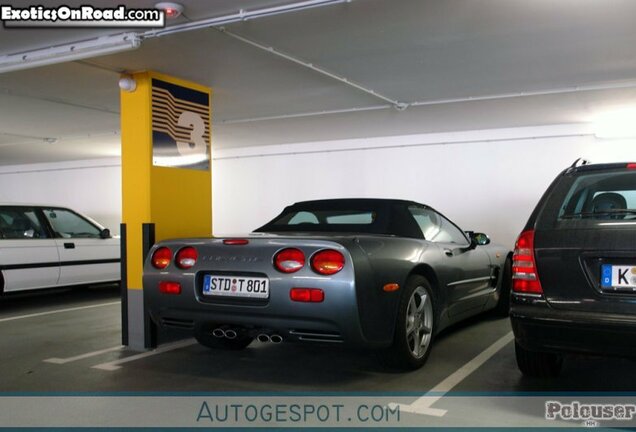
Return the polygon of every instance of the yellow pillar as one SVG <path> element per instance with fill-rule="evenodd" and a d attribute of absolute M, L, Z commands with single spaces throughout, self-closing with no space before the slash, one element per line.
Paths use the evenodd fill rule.
<path fill-rule="evenodd" d="M 143 302 L 142 275 L 145 248 L 142 228 L 143 224 L 154 224 L 155 241 L 170 238 L 211 236 L 212 216 L 210 140 L 211 134 L 211 88 L 154 72 L 141 72 L 131 75 L 136 85 L 133 91 L 121 91 L 122 189 L 122 217 L 125 230 L 125 256 L 122 255 L 123 283 L 127 289 L 127 298 L 123 299 L 123 341 L 133 349 L 142 349 L 149 346 L 148 324 Z"/>

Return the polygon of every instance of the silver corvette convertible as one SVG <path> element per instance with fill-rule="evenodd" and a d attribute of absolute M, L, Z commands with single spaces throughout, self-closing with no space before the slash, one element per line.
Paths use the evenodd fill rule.
<path fill-rule="evenodd" d="M 418 368 L 426 362 L 435 335 L 453 323 L 490 309 L 505 316 L 508 312 L 511 275 L 510 250 L 492 244 L 486 235 L 462 230 L 443 215 L 428 206 L 409 201 L 380 199 L 337 199 L 302 202 L 286 207 L 279 216 L 249 235 L 229 238 L 199 238 L 162 241 L 153 247 L 145 264 L 143 283 L 151 318 L 158 326 L 189 330 L 201 344 L 212 348 L 243 349 L 254 341 L 277 343 L 290 341 L 335 344 L 343 343 L 382 350 L 396 366 L 408 369 Z"/>

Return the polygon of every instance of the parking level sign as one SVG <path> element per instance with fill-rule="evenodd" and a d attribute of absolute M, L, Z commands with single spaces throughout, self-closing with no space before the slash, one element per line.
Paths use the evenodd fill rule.
<path fill-rule="evenodd" d="M 210 163 L 210 94 L 164 81 L 153 77 L 152 82 L 152 120 L 153 166 L 193 169 L 208 171 Z"/>

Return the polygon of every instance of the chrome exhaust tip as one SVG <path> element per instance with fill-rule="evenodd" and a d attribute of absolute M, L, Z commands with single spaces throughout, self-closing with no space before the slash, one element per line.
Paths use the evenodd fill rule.
<path fill-rule="evenodd" d="M 275 334 L 275 335 L 270 336 L 270 341 L 273 343 L 278 344 L 282 342 L 283 340 L 283 338 L 279 335 Z"/>
<path fill-rule="evenodd" d="M 221 338 L 226 337 L 226 333 L 223 329 L 219 328 L 215 328 L 212 333 L 214 337 Z"/>
<path fill-rule="evenodd" d="M 237 337 L 237 333 L 235 330 L 229 329 L 224 332 L 225 333 L 225 337 L 229 339 L 234 339 Z"/>
<path fill-rule="evenodd" d="M 259 342 L 266 343 L 271 341 L 270 336 L 266 334 L 262 333 L 257 336 L 257 339 Z"/>

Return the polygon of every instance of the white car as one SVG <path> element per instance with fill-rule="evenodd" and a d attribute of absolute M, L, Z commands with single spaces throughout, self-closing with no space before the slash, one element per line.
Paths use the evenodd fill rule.
<path fill-rule="evenodd" d="M 0 204 L 0 292 L 14 292 L 34 289 L 96 283 L 115 282 L 120 280 L 120 240 L 111 236 L 110 231 L 91 219 L 69 209 L 55 206 L 16 204 Z"/>

